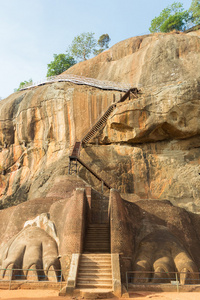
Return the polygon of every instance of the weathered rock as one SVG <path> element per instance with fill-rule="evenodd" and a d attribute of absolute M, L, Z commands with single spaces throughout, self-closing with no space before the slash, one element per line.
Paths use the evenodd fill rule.
<path fill-rule="evenodd" d="M 200 216 L 174 206 L 169 201 L 147 200 L 141 200 L 134 203 L 122 199 L 117 191 L 112 189 L 110 194 L 111 238 L 111 253 L 120 253 L 120 263 L 123 283 L 125 279 L 126 271 L 143 271 L 134 275 L 135 284 L 144 282 L 144 276 L 147 277 L 145 281 L 163 282 L 159 276 L 166 275 L 165 283 L 175 278 L 175 272 L 179 272 L 181 284 L 190 283 L 199 283 L 199 279 L 196 273 L 200 267 L 199 251 L 200 243 Z M 87 213 L 88 205 L 82 206 L 83 202 L 89 201 L 84 197 L 80 198 L 82 191 L 85 191 L 86 184 L 77 177 L 69 176 L 58 177 L 51 191 L 55 195 L 54 199 L 49 197 L 32 200 L 0 211 L 1 223 L 0 266 L 4 269 L 1 277 L 6 278 L 9 268 L 22 269 L 25 278 L 37 280 L 44 276 L 50 280 L 56 280 L 57 276 L 60 276 L 60 272 L 55 272 L 62 268 L 63 279 L 67 280 L 72 253 L 81 253 L 84 235 L 84 223 L 87 219 Z M 59 243 L 43 229 L 33 224 L 23 229 L 25 221 L 36 218 L 42 212 L 48 214 L 50 221 L 54 223 Z M 41 268 L 45 270 L 44 274 L 37 270 Z M 150 271 L 154 274 L 151 279 L 149 275 Z M 68 189 L 62 188 L 65 183 Z M 63 198 L 58 198 L 62 194 Z M 28 272 L 29 267 L 32 271 Z"/>
<path fill-rule="evenodd" d="M 113 102 L 113 100 L 119 100 L 121 93 L 117 91 L 107 91 L 87 86 L 81 86 L 69 83 L 56 83 L 36 88 L 32 90 L 22 91 L 14 94 L 0 102 L 0 145 L 1 149 L 0 156 L 1 165 L 0 184 L 0 198 L 4 207 L 30 199 L 46 195 L 50 186 L 54 180 L 55 176 L 67 174 L 68 170 L 68 156 L 76 140 L 83 138 L 87 131 L 91 126 Z"/>
<path fill-rule="evenodd" d="M 132 38 L 121 42 L 91 60 L 77 64 L 65 72 L 102 79 L 124 82 L 141 87 L 141 92 L 136 99 L 118 104 L 98 138 L 99 145 L 92 143 L 81 151 L 81 158 L 113 187 L 118 188 L 120 192 L 125 193 L 125 198 L 129 200 L 132 193 L 135 198 L 150 199 L 168 199 L 174 203 L 193 211 L 199 212 L 199 182 L 200 178 L 199 159 L 199 137 L 200 127 L 199 123 L 200 73 L 200 46 L 199 31 L 186 34 L 182 33 L 158 34 Z M 0 158 L 2 171 L 0 177 L 0 198 L 3 208 L 30 199 L 46 196 L 50 187 L 54 181 L 55 176 L 67 174 L 68 158 L 71 148 L 76 140 L 80 140 L 111 103 L 120 99 L 121 92 L 104 90 L 91 87 L 59 82 L 45 85 L 16 93 L 0 102 L 0 143 L 1 147 Z M 101 185 L 82 167 L 79 175 L 97 188 Z"/>
<path fill-rule="evenodd" d="M 118 82 L 128 82 L 134 85 L 141 85 L 141 87 L 147 87 L 152 90 L 157 89 L 159 90 L 160 86 L 164 86 L 170 88 L 170 84 L 174 85 L 175 82 L 184 82 L 189 80 L 198 79 L 200 72 L 200 64 L 199 60 L 200 50 L 199 30 L 194 32 L 186 34 L 184 33 L 170 33 L 166 34 L 160 33 L 135 37 L 122 41 L 112 47 L 91 60 L 82 62 L 65 71 L 64 73 L 82 75 L 89 77 L 105 80 L 110 80 Z"/>
<path fill-rule="evenodd" d="M 121 253 L 120 260 L 122 278 L 125 283 L 125 271 L 144 271 L 143 275 L 134 275 L 134 283 L 144 282 L 144 273 L 152 271 L 152 283 L 162 282 L 161 276 L 169 276 L 170 272 L 183 272 L 179 278 L 181 283 L 199 283 L 199 277 L 194 273 L 200 269 L 199 251 L 200 245 L 200 216 L 177 206 L 185 207 L 189 210 L 200 213 L 199 163 L 200 159 L 200 104 L 200 41 L 198 32 L 187 33 L 158 34 L 132 38 L 121 42 L 91 60 L 76 65 L 65 72 L 101 79 L 130 83 L 134 86 L 141 87 L 141 92 L 135 97 L 118 104 L 110 116 L 104 129 L 81 150 L 81 159 L 114 188 L 118 189 L 123 196 L 124 201 L 116 190 L 111 190 L 109 207 L 105 196 L 87 187 L 87 182 L 98 189 L 102 185 L 83 167 L 79 168 L 79 176 L 68 175 L 68 157 L 75 142 L 80 141 L 111 104 L 118 101 L 123 93 L 119 91 L 107 90 L 64 82 L 52 83 L 16 93 L 0 102 L 0 193 L 1 207 L 13 206 L 0 211 L 0 265 L 4 270 L 2 276 L 5 280 L 10 273 L 9 268 L 21 268 L 26 279 L 39 278 L 38 268 L 46 269 L 44 276 L 50 280 L 55 280 L 61 274 L 55 270 L 62 268 L 63 278 L 67 280 L 72 253 L 82 253 L 86 224 L 89 220 L 100 221 L 106 207 L 106 221 L 108 217 L 107 206 L 109 208 L 111 228 L 111 253 Z M 27 267 L 32 269 L 31 273 L 26 272 Z M 167 277 L 166 283 L 172 279 Z"/>

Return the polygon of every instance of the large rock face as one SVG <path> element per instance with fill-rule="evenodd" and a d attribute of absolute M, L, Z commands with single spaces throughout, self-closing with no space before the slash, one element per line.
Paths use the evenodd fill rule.
<path fill-rule="evenodd" d="M 145 272 L 154 271 L 152 282 L 160 282 L 159 275 L 179 272 L 182 285 L 189 280 L 198 284 L 199 278 L 196 273 L 200 267 L 199 253 L 200 243 L 200 216 L 195 213 L 200 213 L 200 170 L 199 166 L 200 158 L 200 40 L 198 31 L 187 34 L 158 34 L 132 38 L 119 43 L 91 60 L 76 65 L 65 72 L 106 80 L 128 83 L 142 89 L 136 97 L 131 97 L 123 102 L 119 102 L 123 92 L 67 82 L 50 83 L 15 93 L 0 102 L 0 194 L 1 208 L 9 207 L 0 211 L 0 263 L 3 278 L 7 278 L 10 268 L 23 269 L 25 278 L 30 279 L 26 268 L 37 269 L 46 269 L 44 276 L 50 280 L 56 269 L 62 268 L 64 279 L 68 277 L 70 263 L 73 253 L 82 253 L 87 224 L 91 219 L 98 223 L 97 215 L 104 216 L 105 210 L 107 215 L 108 197 L 90 189 L 87 183 L 99 190 L 102 186 L 83 166 L 78 169 L 79 177 L 67 175 L 69 156 L 76 141 L 80 141 L 113 102 L 118 102 L 103 129 L 81 149 L 81 159 L 112 187 L 110 194 L 109 207 L 111 235 L 111 253 L 121 253 L 120 262 L 123 282 L 126 272 L 134 270 Z M 134 279 L 135 283 L 142 283 L 140 275 L 136 275 Z"/>
<path fill-rule="evenodd" d="M 199 167 L 200 141 L 199 137 L 200 125 L 199 120 L 200 108 L 199 104 L 200 94 L 200 40 L 198 31 L 187 34 L 157 34 L 131 38 L 121 42 L 91 60 L 80 63 L 67 70 L 67 74 L 74 74 L 119 82 L 124 82 L 141 88 L 141 92 L 136 99 L 119 103 L 109 119 L 105 128 L 98 136 L 99 145 L 93 142 L 81 151 L 81 158 L 113 187 L 118 188 L 126 199 L 167 199 L 178 205 L 184 206 L 193 211 L 199 211 L 199 190 L 200 171 Z M 0 102 L 0 142 L 1 148 L 0 157 L 2 173 L 0 180 L 0 198 L 3 207 L 21 202 L 27 199 L 45 196 L 55 177 L 67 173 L 68 159 L 69 152 L 75 141 L 80 140 L 113 101 L 117 101 L 120 97 L 121 92 L 104 90 L 87 86 L 59 82 L 19 92 Z M 79 175 L 97 188 L 98 183 L 81 167 Z"/>
<path fill-rule="evenodd" d="M 68 156 L 76 140 L 80 140 L 91 126 L 113 102 L 113 99 L 119 100 L 120 96 L 120 92 L 116 91 L 107 91 L 87 86 L 81 86 L 69 83 L 55 83 L 45 86 L 37 87 L 32 90 L 22 91 L 12 95 L 6 99 L 0 102 L 0 158 L 1 164 L 0 199 L 4 207 L 19 203 L 27 199 L 32 199 L 38 197 L 45 196 L 55 176 L 62 175 L 68 172 Z"/>

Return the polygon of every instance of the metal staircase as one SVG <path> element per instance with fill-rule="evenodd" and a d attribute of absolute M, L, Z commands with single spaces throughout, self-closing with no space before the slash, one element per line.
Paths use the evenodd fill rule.
<path fill-rule="evenodd" d="M 137 93 L 138 95 L 139 91 L 137 88 L 130 88 L 118 102 L 111 105 L 106 111 L 103 115 L 92 127 L 79 143 L 76 141 L 70 156 L 69 157 L 69 165 L 68 172 L 70 175 L 78 173 L 78 163 L 79 163 L 83 166 L 100 181 L 102 182 L 102 186 L 104 185 L 109 189 L 111 189 L 111 186 L 105 182 L 105 181 L 80 159 L 80 152 L 82 144 L 85 144 L 89 142 L 99 131 L 103 129 L 110 115 L 116 107 L 117 103 L 123 102 L 124 101 L 128 98 L 130 99 L 131 96 L 135 98 L 137 98 Z"/>
<path fill-rule="evenodd" d="M 107 110 L 104 114 L 95 124 L 89 131 L 82 140 L 82 143 L 86 143 L 85 144 L 89 142 L 96 134 L 98 132 L 104 127 L 106 123 L 108 118 L 115 108 L 116 106 L 116 104 L 112 104 Z"/>

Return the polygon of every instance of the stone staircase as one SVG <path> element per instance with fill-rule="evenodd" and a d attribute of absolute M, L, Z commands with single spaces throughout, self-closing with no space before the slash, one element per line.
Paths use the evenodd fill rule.
<path fill-rule="evenodd" d="M 111 265 L 110 242 L 110 237 L 109 224 L 89 224 L 87 229 L 85 241 L 85 245 L 84 252 L 80 258 L 78 272 L 77 280 L 77 284 L 76 289 L 112 289 L 112 269 Z"/>
<path fill-rule="evenodd" d="M 110 231 L 109 224 L 89 224 L 87 229 L 84 248 L 84 252 L 87 253 L 110 253 Z"/>
<path fill-rule="evenodd" d="M 100 253 L 102 254 L 82 254 L 80 258 L 78 273 L 76 289 L 108 289 L 112 290 L 112 277 L 111 258 L 111 254 L 106 254 Z"/>

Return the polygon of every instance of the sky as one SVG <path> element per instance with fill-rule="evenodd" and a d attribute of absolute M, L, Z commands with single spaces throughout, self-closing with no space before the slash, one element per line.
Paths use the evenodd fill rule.
<path fill-rule="evenodd" d="M 65 53 L 72 41 L 74 37 L 84 32 L 94 32 L 97 40 L 103 34 L 108 33 L 111 39 L 109 46 L 128 38 L 149 33 L 149 29 L 152 19 L 160 14 L 163 9 L 174 2 L 176 0 L 0 0 L 0 98 L 5 98 L 15 91 L 13 90 L 19 87 L 20 82 L 31 79 L 35 82 L 40 80 L 46 77 L 47 69 L 47 64 L 53 60 L 53 54 Z M 179 0 L 183 4 L 185 9 L 189 8 L 191 4 L 191 0 Z"/>

